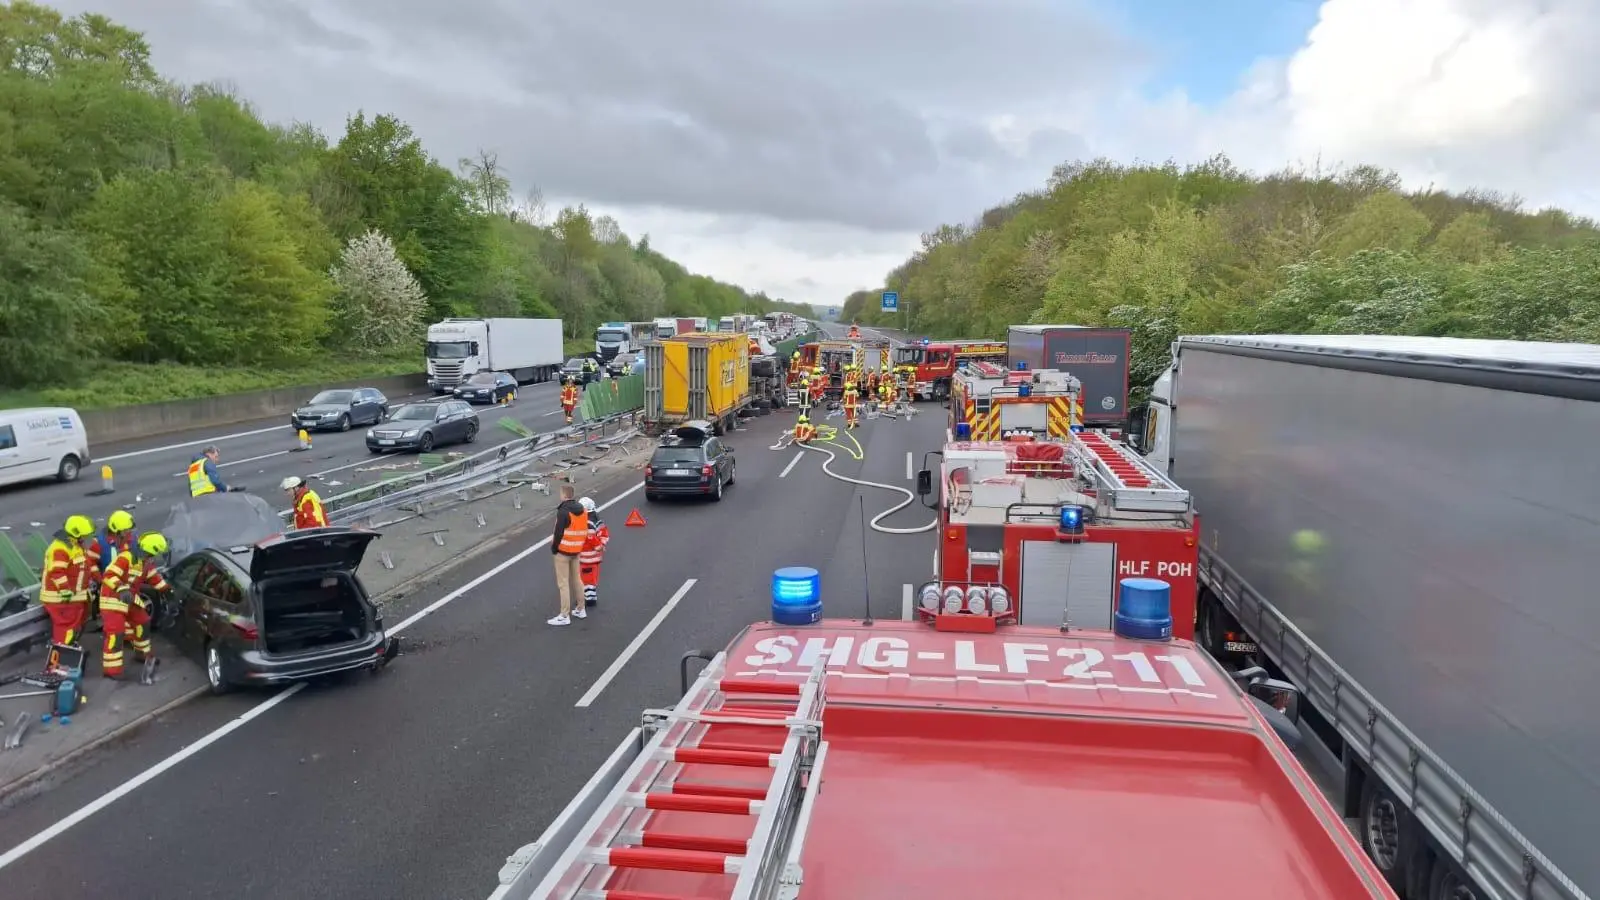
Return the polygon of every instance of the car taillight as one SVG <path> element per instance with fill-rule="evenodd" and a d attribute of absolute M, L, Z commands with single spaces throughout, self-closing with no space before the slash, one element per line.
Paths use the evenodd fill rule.
<path fill-rule="evenodd" d="M 701 468 L 701 473 L 702 477 L 709 478 L 713 475 L 713 467 L 709 465 L 703 465 Z"/>
<path fill-rule="evenodd" d="M 257 628 L 253 623 L 236 621 L 231 623 L 233 627 L 243 639 L 250 641 L 254 641 L 258 639 L 259 633 Z"/>
<path fill-rule="evenodd" d="M 653 473 L 653 467 L 647 464 L 644 469 L 644 474 L 646 478 L 650 477 Z"/>

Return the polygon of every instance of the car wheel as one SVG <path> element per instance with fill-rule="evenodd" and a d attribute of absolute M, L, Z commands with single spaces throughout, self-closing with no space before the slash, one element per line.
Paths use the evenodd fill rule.
<path fill-rule="evenodd" d="M 60 482 L 68 482 L 75 481 L 79 476 L 81 469 L 80 461 L 76 456 L 68 454 L 60 461 L 56 478 Z"/>
<path fill-rule="evenodd" d="M 389 406 L 385 405 L 379 408 L 377 420 L 375 424 L 381 423 L 387 420 L 390 414 Z"/>
<path fill-rule="evenodd" d="M 227 680 L 222 652 L 215 644 L 208 643 L 205 650 L 205 669 L 209 691 L 214 695 L 221 695 L 230 692 L 232 688 L 231 683 Z"/>
<path fill-rule="evenodd" d="M 418 446 L 419 452 L 424 453 L 430 452 L 434 446 L 434 435 L 430 432 L 425 432 L 420 438 Z"/>
<path fill-rule="evenodd" d="M 724 481 L 719 477 L 716 482 L 712 498 L 713 502 L 719 502 L 723 499 L 724 489 Z"/>
<path fill-rule="evenodd" d="M 728 477 L 726 483 L 731 486 L 735 483 L 736 473 L 736 463 L 730 463 Z"/>
<path fill-rule="evenodd" d="M 475 441 L 478 435 L 479 426 L 476 422 L 469 425 L 464 438 L 464 442 L 471 443 Z"/>
<path fill-rule="evenodd" d="M 351 417 L 347 414 L 342 414 L 337 423 L 338 431 L 345 432 L 351 429 Z"/>

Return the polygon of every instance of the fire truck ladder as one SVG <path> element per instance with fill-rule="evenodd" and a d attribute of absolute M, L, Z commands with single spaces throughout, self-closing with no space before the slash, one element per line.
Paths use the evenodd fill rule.
<path fill-rule="evenodd" d="M 1107 500 L 1112 509 L 1133 512 L 1181 513 L 1190 510 L 1190 494 L 1152 467 L 1143 459 L 1109 440 L 1097 431 L 1077 434 L 1070 450 L 1079 469 L 1098 483 L 1102 497 Z"/>
<path fill-rule="evenodd" d="M 649 736 L 586 823 L 545 873 L 535 892 L 508 896 L 573 900 L 705 900 L 703 888 L 695 897 L 610 887 L 621 873 L 638 870 L 734 876 L 727 900 L 794 900 L 800 887 L 800 857 L 827 750 L 821 735 L 826 657 L 820 659 L 804 682 L 726 676 L 724 657 L 720 654 L 675 709 L 645 711 L 641 732 Z M 685 766 L 769 769 L 771 778 L 765 786 L 680 782 Z M 746 817 L 753 820 L 749 839 L 694 833 L 683 828 L 681 814 Z M 541 869 L 539 858 L 549 847 L 535 844 L 510 859 L 507 867 Z M 583 809 L 585 795 L 607 787 L 598 774 L 568 809 Z M 679 814 L 673 831 L 650 827 L 660 812 Z M 723 726 L 740 726 L 741 739 L 717 733 Z M 751 726 L 772 732 L 770 740 L 750 738 Z"/>

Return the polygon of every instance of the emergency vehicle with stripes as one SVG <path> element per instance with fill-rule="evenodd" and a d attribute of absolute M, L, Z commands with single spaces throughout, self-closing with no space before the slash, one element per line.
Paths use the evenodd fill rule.
<path fill-rule="evenodd" d="M 1058 370 L 1010 371 L 995 363 L 975 362 L 957 372 L 953 378 L 949 425 L 952 433 L 961 425 L 966 426 L 972 440 L 990 441 L 1021 434 L 1069 441 L 1075 428 L 1081 428 L 1083 420 L 1082 386 L 1074 376 Z"/>
<path fill-rule="evenodd" d="M 977 362 L 1006 363 L 1008 348 L 1006 341 L 984 340 L 963 340 L 933 341 L 924 339 L 919 342 L 905 344 L 895 348 L 894 357 L 896 367 L 915 367 L 912 379 L 912 392 L 914 400 L 930 399 L 942 401 L 949 397 L 956 371 Z"/>

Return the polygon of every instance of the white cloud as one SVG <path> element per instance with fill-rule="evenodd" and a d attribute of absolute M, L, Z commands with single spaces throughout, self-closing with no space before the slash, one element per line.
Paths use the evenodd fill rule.
<path fill-rule="evenodd" d="M 873 286 L 916 245 L 916 232 L 970 217 L 1044 181 L 1054 163 L 1089 156 L 1195 161 L 1225 151 L 1243 166 L 1271 170 L 1289 163 L 1372 163 L 1396 169 L 1413 184 L 1489 188 L 1600 215 L 1600 3 L 1593 0 L 1324 0 L 1317 23 L 1296 51 L 1253 65 L 1228 101 L 1203 109 L 1177 91 L 1153 99 L 1140 89 L 1152 57 L 1139 42 L 1074 0 L 615 0 L 586 4 L 518 4 L 503 0 L 463 0 L 447 7 L 431 0 L 63 0 L 66 12 L 94 9 L 147 32 L 162 72 L 187 81 L 229 79 L 271 118 L 308 120 L 334 132 L 355 108 L 398 113 L 446 161 L 485 147 L 496 151 L 519 188 L 537 182 L 551 198 L 580 198 L 693 269 L 790 299 L 835 303 L 853 288 Z"/>

